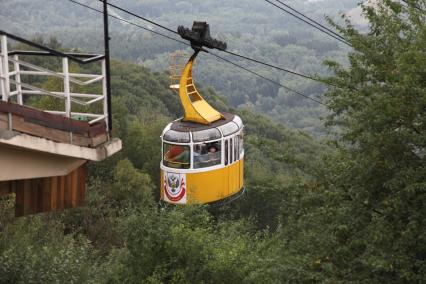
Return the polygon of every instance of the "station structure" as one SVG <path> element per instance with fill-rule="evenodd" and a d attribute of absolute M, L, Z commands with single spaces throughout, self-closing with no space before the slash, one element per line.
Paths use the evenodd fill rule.
<path fill-rule="evenodd" d="M 111 119 L 107 59 L 105 55 L 61 52 L 0 30 L 0 196 L 15 194 L 15 216 L 21 216 L 81 206 L 85 200 L 87 176 L 87 165 L 88 161 L 101 162 L 122 149 L 121 139 L 111 137 Z"/>

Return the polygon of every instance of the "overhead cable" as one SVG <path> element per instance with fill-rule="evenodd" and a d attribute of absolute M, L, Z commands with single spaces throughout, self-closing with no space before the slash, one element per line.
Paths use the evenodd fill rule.
<path fill-rule="evenodd" d="M 234 56 L 238 57 L 266 66 L 279 70 L 295 75 L 308 79 L 333 86 L 336 86 L 330 83 L 326 83 L 322 81 L 321 80 L 311 76 L 305 75 L 301 73 L 287 69 L 267 63 L 251 58 L 244 56 L 230 51 L 226 51 L 226 50 L 222 52 L 224 52 Z"/>
<path fill-rule="evenodd" d="M 108 2 L 107 4 L 112 7 L 116 9 L 121 11 L 138 18 L 150 23 L 154 25 L 162 28 L 172 33 L 177 34 L 178 34 L 178 32 L 167 27 L 141 16 L 130 11 L 113 4 Z M 103 0 L 98 0 L 101 2 L 103 2 Z"/>
<path fill-rule="evenodd" d="M 327 107 L 329 107 L 328 105 L 314 98 L 309 97 L 309 96 L 302 93 L 289 87 L 282 84 L 276 81 L 262 75 L 258 73 L 240 65 L 216 54 L 210 53 L 208 53 L 234 66 L 252 74 L 263 79 L 268 81 L 285 89 L 291 92 L 310 100 Z"/>
<path fill-rule="evenodd" d="M 346 41 L 346 40 L 344 37 L 337 33 L 325 26 L 302 13 L 295 9 L 289 5 L 279 0 L 274 0 L 276 1 L 282 5 L 286 7 L 291 10 L 297 14 L 314 23 L 320 27 L 326 30 L 336 36 Z"/>
<path fill-rule="evenodd" d="M 308 21 L 293 13 L 274 3 L 268 0 L 264 0 L 277 8 L 287 13 L 300 20 L 309 25 L 322 32 L 351 47 L 353 46 L 345 40 L 333 34 L 315 25 Z"/>
<path fill-rule="evenodd" d="M 180 43 L 185 45 L 190 46 L 187 42 L 174 38 L 152 30 L 132 22 L 116 16 L 111 14 L 108 14 L 108 16 L 115 19 L 134 26 L 140 28 L 144 30 L 152 33 L 166 38 Z M 87 5 L 74 0 L 67 0 L 76 4 L 84 7 L 102 14 L 104 13 L 102 11 L 95 8 L 91 7 Z"/>

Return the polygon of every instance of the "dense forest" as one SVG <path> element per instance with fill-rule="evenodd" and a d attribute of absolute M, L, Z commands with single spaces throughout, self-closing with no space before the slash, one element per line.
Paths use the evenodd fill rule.
<path fill-rule="evenodd" d="M 255 111 L 253 107 L 231 103 L 233 98 L 217 91 L 204 82 L 203 96 L 219 110 L 239 113 L 246 126 L 245 149 L 245 164 L 247 196 L 225 207 L 193 206 L 183 207 L 159 206 L 158 199 L 160 133 L 168 122 L 181 116 L 182 112 L 177 96 L 168 89 L 169 82 L 168 73 L 118 59 L 112 62 L 112 78 L 114 134 L 123 140 L 124 149 L 106 162 L 91 164 L 86 205 L 81 208 L 20 218 L 13 218 L 13 197 L 0 199 L 0 282 L 8 283 L 266 283 L 423 283 L 426 278 L 426 159 L 426 84 L 425 77 L 426 31 L 425 18 L 426 0 L 408 1 L 410 6 L 389 0 L 382 0 L 371 6 L 361 6 L 370 24 L 367 34 L 346 19 L 334 25 L 353 46 L 346 60 L 328 60 L 323 63 L 328 68 L 323 79 L 337 86 L 325 92 L 323 100 L 328 106 L 326 124 L 330 134 L 320 139 L 302 130 L 291 128 Z M 59 46 L 58 41 L 45 39 L 46 44 Z M 57 82 L 39 81 L 46 88 Z M 236 84 L 223 89 L 238 90 L 240 85 Z M 161 15 L 162 11 L 151 10 L 151 16 Z M 204 7 L 201 3 L 194 13 L 203 12 Z M 46 101 L 37 102 L 45 107 L 54 102 Z M 309 109 L 304 105 L 299 109 L 302 114 Z M 150 8 L 153 1 L 144 1 Z"/>

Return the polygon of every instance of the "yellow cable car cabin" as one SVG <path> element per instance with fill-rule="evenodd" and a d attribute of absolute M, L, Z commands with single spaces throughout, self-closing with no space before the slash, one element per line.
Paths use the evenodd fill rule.
<path fill-rule="evenodd" d="M 191 122 L 186 122 L 181 119 L 170 123 L 164 130 L 162 135 L 163 155 L 161 166 L 161 199 L 167 202 L 180 204 L 209 203 L 223 200 L 234 196 L 243 191 L 243 160 L 244 156 L 243 139 L 243 125 L 241 120 L 238 116 L 224 113 L 225 119 L 217 121 L 208 126 Z"/>
<path fill-rule="evenodd" d="M 208 23 L 194 22 L 192 31 L 179 26 L 179 32 L 183 38 L 190 40 L 195 52 L 186 64 L 179 75 L 179 84 L 172 84 L 171 88 L 178 89 L 181 102 L 184 109 L 184 117 L 174 121 L 166 126 L 161 136 L 162 142 L 161 179 L 161 200 L 173 204 L 203 204 L 228 201 L 236 198 L 245 192 L 244 183 L 244 171 L 243 122 L 239 116 L 226 113 L 219 113 L 204 100 L 196 89 L 192 76 L 192 66 L 197 55 L 204 45 L 211 48 L 226 47 L 226 44 L 210 39 Z"/>

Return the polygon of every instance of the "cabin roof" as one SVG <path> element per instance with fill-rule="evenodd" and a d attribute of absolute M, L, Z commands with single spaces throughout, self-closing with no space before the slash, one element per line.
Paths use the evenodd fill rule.
<path fill-rule="evenodd" d="M 192 132 L 204 130 L 218 127 L 226 124 L 230 122 L 234 119 L 235 115 L 234 114 L 226 113 L 222 113 L 225 119 L 221 119 L 214 122 L 208 125 L 201 124 L 193 122 L 185 121 L 184 122 L 182 118 L 173 122 L 170 128 L 172 130 L 180 132 Z"/>

